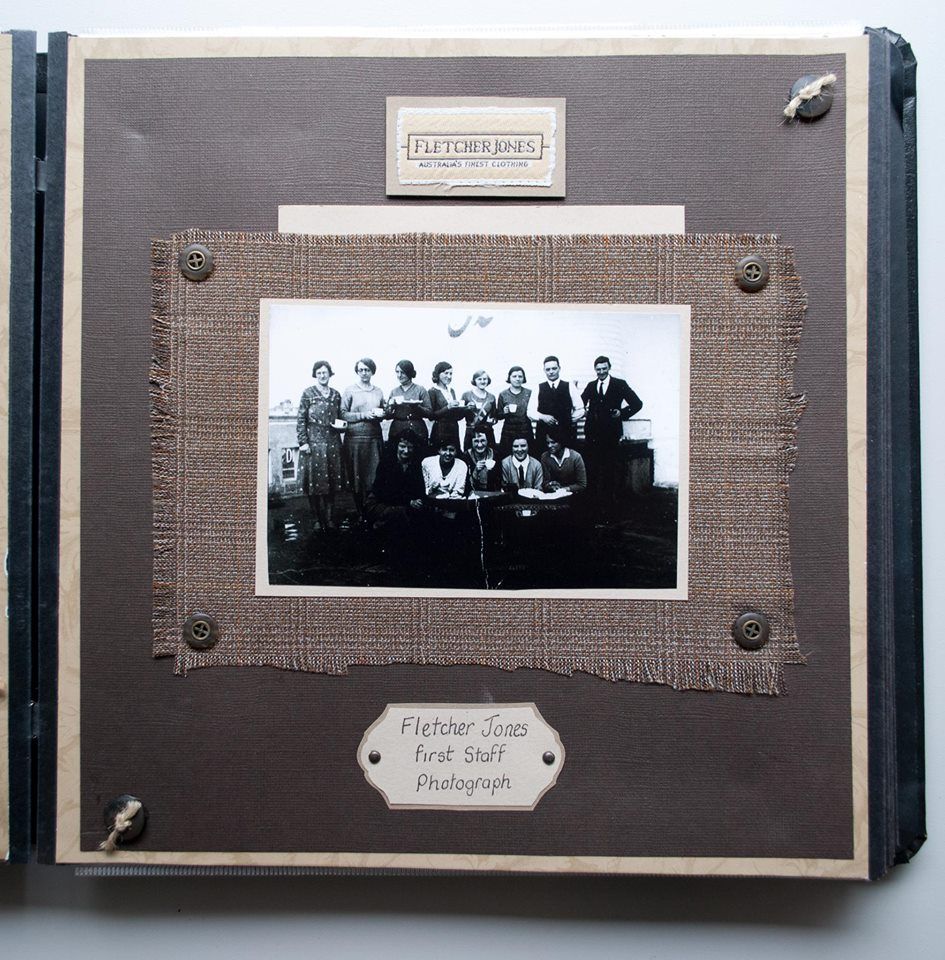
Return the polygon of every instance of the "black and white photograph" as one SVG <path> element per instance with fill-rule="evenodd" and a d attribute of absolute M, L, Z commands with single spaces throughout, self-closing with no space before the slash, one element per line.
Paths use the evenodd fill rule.
<path fill-rule="evenodd" d="M 689 308 L 685 306 L 269 300 L 261 302 L 258 507 L 257 514 L 257 595 L 385 595 L 464 594 L 685 599 L 687 554 Z"/>

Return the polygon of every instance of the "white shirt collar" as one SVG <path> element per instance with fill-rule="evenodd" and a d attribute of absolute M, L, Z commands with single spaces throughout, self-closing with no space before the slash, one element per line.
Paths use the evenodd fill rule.
<path fill-rule="evenodd" d="M 598 386 L 595 387 L 595 391 L 599 392 L 602 384 L 603 388 L 603 392 L 606 393 L 609 388 L 611 377 L 609 373 L 606 378 L 602 381 L 598 381 Z"/>

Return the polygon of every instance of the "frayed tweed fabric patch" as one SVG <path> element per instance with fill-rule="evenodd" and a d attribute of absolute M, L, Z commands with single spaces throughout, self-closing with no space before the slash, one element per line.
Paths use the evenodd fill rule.
<path fill-rule="evenodd" d="M 794 393 L 793 372 L 806 302 L 791 251 L 771 235 L 492 237 L 425 235 L 333 237 L 193 231 L 153 243 L 152 445 L 154 490 L 154 654 L 174 657 L 177 671 L 218 665 L 265 666 L 344 675 L 353 664 L 475 664 L 505 669 L 530 668 L 668 685 L 675 688 L 770 694 L 782 693 L 784 665 L 804 662 L 795 635 L 789 528 L 789 480 L 796 456 L 796 431 L 805 400 Z M 293 299 L 600 304 L 687 304 L 691 310 L 689 353 L 688 520 L 688 578 L 686 600 L 429 596 L 258 596 L 255 592 L 260 300 Z M 764 611 L 771 634 L 759 649 L 746 649 L 733 640 L 733 623 L 748 610 Z M 771 270 L 765 287 L 748 293 L 735 282 L 736 265 L 749 253 L 762 257 Z M 196 242 L 213 253 L 213 273 L 196 283 L 180 271 L 182 248 Z M 213 616 L 216 642 L 205 648 L 185 642 L 182 626 L 199 611 Z"/>

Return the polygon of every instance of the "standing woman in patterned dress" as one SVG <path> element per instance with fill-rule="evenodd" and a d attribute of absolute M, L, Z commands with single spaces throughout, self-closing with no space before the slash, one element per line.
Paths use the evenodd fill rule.
<path fill-rule="evenodd" d="M 314 363 L 312 374 L 316 384 L 305 389 L 300 400 L 297 421 L 297 433 L 300 454 L 306 455 L 308 466 L 306 473 L 306 486 L 313 515 L 317 518 L 323 532 L 336 530 L 334 522 L 334 498 L 345 486 L 341 438 L 344 422 L 341 418 L 341 395 L 327 384 L 334 372 L 327 360 L 319 360 Z"/>
<path fill-rule="evenodd" d="M 365 500 L 373 485 L 381 455 L 383 443 L 380 423 L 384 416 L 384 396 L 382 391 L 371 383 L 371 379 L 376 370 L 376 363 L 371 359 L 366 357 L 357 361 L 354 369 L 359 381 L 345 389 L 341 399 L 341 414 L 348 426 L 345 434 L 344 447 L 349 479 L 359 519 L 363 521 Z"/>

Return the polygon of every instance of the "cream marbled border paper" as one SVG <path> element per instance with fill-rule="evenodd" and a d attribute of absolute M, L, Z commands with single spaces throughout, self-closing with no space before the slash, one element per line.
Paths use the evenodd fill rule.
<path fill-rule="evenodd" d="M 862 36 L 845 38 L 596 38 L 435 39 L 394 37 L 194 38 L 69 38 L 63 306 L 60 535 L 57 856 L 58 862 L 245 866 L 330 867 L 637 874 L 868 877 L 868 795 L 866 574 L 866 360 L 868 77 L 868 38 Z M 223 57 L 400 57 L 490 56 L 495 57 L 681 55 L 831 55 L 845 56 L 847 168 L 847 333 L 850 618 L 853 821 L 854 852 L 852 859 L 632 857 L 549 857 L 469 854 L 251 853 L 124 851 L 113 854 L 80 850 L 79 633 L 81 330 L 85 65 L 88 60 Z"/>
<path fill-rule="evenodd" d="M 13 37 L 8 34 L 0 34 L 0 554 L 6 556 L 8 532 L 8 428 L 9 402 L 10 266 L 12 183 L 12 65 Z M 8 617 L 4 614 L 0 619 L 0 861 L 9 857 L 9 806 L 10 794 L 9 771 L 9 698 L 10 694 Z M 7 609 L 8 597 L 7 577 L 5 571 L 0 576 L 0 614 Z"/>

